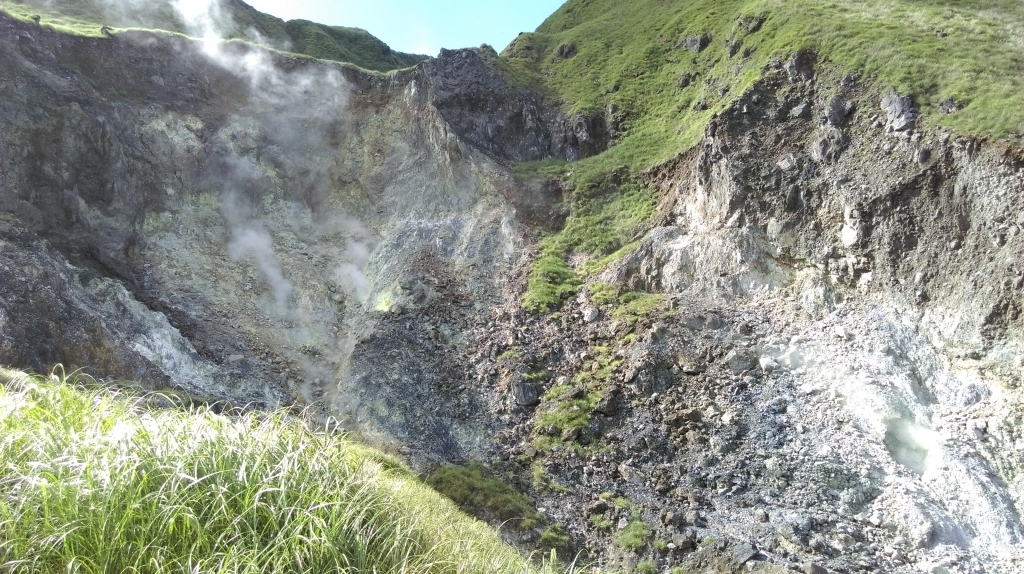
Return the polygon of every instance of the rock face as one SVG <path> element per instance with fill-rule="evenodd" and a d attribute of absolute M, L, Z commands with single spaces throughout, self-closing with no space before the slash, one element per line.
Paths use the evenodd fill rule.
<path fill-rule="evenodd" d="M 0 118 L 0 194 L 2 257 L 0 360 L 39 370 L 58 362 L 95 369 L 97 374 L 183 388 L 199 395 L 269 406 L 306 401 L 326 405 L 326 412 L 417 443 L 428 457 L 459 459 L 484 431 L 477 423 L 437 422 L 432 409 L 458 401 L 446 382 L 463 369 L 440 350 L 455 346 L 474 308 L 489 308 L 524 253 L 516 216 L 517 190 L 508 171 L 456 137 L 430 100 L 433 84 L 423 69 L 386 77 L 228 44 L 212 52 L 177 36 L 125 33 L 109 39 L 67 37 L 38 29 L 30 50 L 17 46 L 19 25 L 3 19 L 0 46 Z M 444 309 L 428 321 L 417 318 L 427 309 Z M 428 328 L 445 336 L 428 340 Z"/>
<path fill-rule="evenodd" d="M 449 51 L 420 68 L 386 76 L 231 45 L 211 50 L 178 37 L 130 33 L 86 40 L 0 19 L 0 363 L 45 370 L 57 362 L 214 398 L 264 406 L 309 404 L 374 442 L 406 454 L 414 465 L 481 460 L 517 479 L 594 559 L 628 570 L 642 560 L 705 571 L 762 571 L 1021 572 L 1024 537 L 1024 407 L 1021 403 L 1024 347 L 1024 152 L 920 127 L 910 98 L 854 79 L 834 77 L 807 51 L 782 60 L 710 123 L 698 145 L 646 175 L 662 196 L 659 217 L 633 250 L 612 261 L 556 316 L 537 316 L 521 309 L 536 225 L 553 226 L 557 187 L 517 182 L 503 161 L 554 157 L 576 159 L 608 148 L 613 117 L 567 116 L 538 96 L 509 84 L 482 50 Z M 637 546 L 618 542 L 626 530 L 651 534 Z M 573 58 L 568 46 L 551 57 Z"/>
<path fill-rule="evenodd" d="M 442 50 L 439 57 L 428 62 L 424 68 L 430 80 L 432 95 L 431 102 L 461 138 L 491 155 L 514 161 L 528 161 L 555 157 L 572 161 L 597 154 L 607 149 L 611 141 L 609 123 L 604 116 L 593 117 L 581 111 L 569 116 L 531 91 L 511 86 L 481 50 L 464 49 L 460 50 Z M 561 57 L 567 58 L 575 51 L 563 46 Z"/>
<path fill-rule="evenodd" d="M 636 249 L 595 279 L 620 289 L 663 294 L 665 304 L 633 325 L 620 321 L 612 309 L 592 321 L 595 304 L 584 296 L 563 310 L 559 322 L 523 316 L 514 321 L 524 352 L 556 379 L 574 380 L 615 364 L 609 388 L 622 389 L 621 409 L 608 409 L 601 398 L 575 442 L 600 445 L 591 457 L 576 458 L 572 440 L 541 454 L 553 482 L 574 485 L 575 494 L 544 496 L 541 502 L 583 535 L 589 549 L 625 564 L 649 558 L 665 566 L 719 562 L 720 571 L 729 571 L 753 549 L 790 557 L 780 562 L 817 571 L 912 571 L 926 566 L 961 572 L 1015 572 L 1021 565 L 1020 483 L 1023 463 L 1016 449 L 1020 436 L 1024 279 L 1021 208 L 1024 203 L 1024 154 L 940 133 L 888 129 L 865 112 L 892 98 L 875 88 L 850 82 L 839 97 L 810 85 L 792 87 L 790 66 L 775 70 L 711 124 L 697 147 L 657 172 L 667 212 Z M 615 550 L 615 538 L 578 511 L 609 490 L 645 509 L 657 539 L 672 540 L 690 528 L 742 532 L 735 544 L 693 555 L 679 549 L 639 556 Z M 530 422 L 568 404 L 548 397 L 534 411 L 512 416 L 527 430 L 509 438 L 511 452 L 531 442 Z M 800 101 L 821 112 L 804 116 L 787 113 Z M 627 513 L 605 508 L 602 520 L 630 520 Z M 665 521 L 662 511 L 694 519 Z"/>

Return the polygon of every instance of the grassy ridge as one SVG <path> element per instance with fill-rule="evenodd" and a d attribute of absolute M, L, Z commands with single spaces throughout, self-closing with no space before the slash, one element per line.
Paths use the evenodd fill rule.
<path fill-rule="evenodd" d="M 251 40 L 276 48 L 316 58 L 350 63 L 368 70 L 384 72 L 413 66 L 427 58 L 423 56 L 392 51 L 386 44 L 362 29 L 324 25 L 302 20 L 285 21 L 258 11 L 238 0 L 221 0 L 223 18 L 219 23 L 226 38 Z M 57 3 L 50 0 L 0 0 L 0 8 L 15 18 L 26 20 L 35 15 L 41 16 L 43 24 L 68 33 L 97 36 L 104 25 L 121 28 L 145 28 L 187 33 L 187 27 L 167 0 L 63 0 Z"/>
<path fill-rule="evenodd" d="M 599 111 L 614 103 L 629 117 L 627 136 L 609 154 L 609 163 L 652 166 L 693 144 L 711 115 L 721 110 L 759 78 L 763 67 L 773 58 L 784 57 L 801 47 L 815 49 L 824 60 L 847 71 L 877 76 L 878 82 L 911 94 L 930 123 L 981 136 L 1001 137 L 1024 131 L 1024 4 L 1016 0 L 720 0 L 713 3 L 695 0 L 642 0 L 626 3 L 609 0 L 569 0 L 533 34 L 520 36 L 501 56 L 516 73 L 565 101 L 568 108 Z M 677 47 L 680 39 L 710 34 L 710 45 L 700 54 Z M 951 96 L 965 107 L 955 114 L 938 114 L 937 104 Z M 557 47 L 571 43 L 579 53 L 569 60 L 555 57 Z M 680 87 L 680 79 L 688 73 L 693 78 L 688 86 Z"/>
<path fill-rule="evenodd" d="M 157 409 L 153 397 L 134 397 L 82 385 L 84 381 L 36 377 L 0 370 L 0 571 L 63 572 L 284 572 L 523 573 L 536 571 L 515 550 L 502 544 L 494 531 L 458 511 L 453 504 L 425 486 L 396 460 L 338 437 L 309 430 L 301 421 L 283 414 L 248 414 L 229 418 L 205 410 Z"/>
<path fill-rule="evenodd" d="M 570 0 L 531 34 L 523 34 L 502 52 L 499 65 L 514 83 L 538 89 L 563 102 L 567 110 L 602 115 L 614 104 L 624 132 L 610 150 L 555 173 L 550 162 L 517 166 L 517 172 L 564 179 L 575 192 L 566 230 L 541 242 L 541 255 L 533 267 L 525 307 L 548 312 L 577 291 L 589 269 L 615 249 L 626 245 L 626 234 L 613 233 L 615 241 L 608 243 L 609 231 L 641 228 L 653 217 L 654 209 L 620 209 L 614 202 L 628 201 L 640 207 L 645 204 L 626 198 L 639 182 L 596 202 L 589 191 L 618 171 L 617 179 L 643 180 L 641 172 L 672 158 L 697 143 L 711 117 L 723 111 L 758 80 L 771 60 L 783 60 L 798 49 L 813 49 L 819 56 L 819 63 L 838 74 L 857 73 L 873 80 L 880 90 L 891 85 L 911 95 L 922 112 L 925 126 L 948 128 L 965 134 L 996 138 L 1021 137 L 1024 132 L 1024 3 L 1016 0 L 640 0 Z M 699 52 L 686 49 L 681 40 L 709 36 L 707 48 Z M 937 104 L 952 97 L 962 109 L 952 114 L 939 113 Z M 559 47 L 574 45 L 573 57 L 557 57 Z M 573 268 L 566 263 L 570 257 L 585 264 Z M 594 221 L 595 211 L 606 213 Z"/>

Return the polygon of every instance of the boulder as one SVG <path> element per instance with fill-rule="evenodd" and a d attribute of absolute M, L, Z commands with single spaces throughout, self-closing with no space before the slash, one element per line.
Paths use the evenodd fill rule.
<path fill-rule="evenodd" d="M 900 95 L 894 87 L 882 95 L 880 106 L 887 116 L 886 126 L 896 132 L 909 130 L 915 127 L 918 114 L 913 105 L 912 99 L 907 95 Z"/>
<path fill-rule="evenodd" d="M 558 47 L 556 51 L 556 57 L 560 59 L 570 59 L 578 53 L 578 49 L 575 43 L 569 43 L 567 44 L 563 44 Z"/>
<path fill-rule="evenodd" d="M 540 400 L 540 396 L 539 391 L 534 383 L 520 376 L 515 379 L 511 385 L 514 398 L 519 406 L 530 407 L 539 404 Z"/>
<path fill-rule="evenodd" d="M 801 119 L 809 119 L 811 116 L 811 104 L 805 100 L 794 106 L 790 111 L 791 117 Z"/>
<path fill-rule="evenodd" d="M 828 124 L 838 127 L 845 121 L 853 109 L 853 105 L 840 96 L 835 96 L 830 101 L 825 112 L 825 119 Z"/>
<path fill-rule="evenodd" d="M 750 370 L 757 366 L 757 358 L 746 349 L 734 349 L 726 355 L 724 360 L 729 369 L 735 373 L 740 373 L 744 371 Z"/>
<path fill-rule="evenodd" d="M 834 126 L 830 123 L 822 127 L 811 147 L 810 154 L 813 159 L 820 163 L 830 163 L 837 160 L 847 145 L 847 139 L 842 130 Z"/>
<path fill-rule="evenodd" d="M 708 34 L 702 34 L 704 35 L 687 37 L 679 41 L 675 47 L 676 49 L 680 49 L 684 48 L 690 51 L 699 53 L 705 50 L 710 44 L 712 37 Z"/>
<path fill-rule="evenodd" d="M 813 79 L 814 75 L 814 58 L 812 53 L 805 50 L 802 50 L 794 53 L 786 63 L 784 68 L 791 82 L 806 81 Z"/>

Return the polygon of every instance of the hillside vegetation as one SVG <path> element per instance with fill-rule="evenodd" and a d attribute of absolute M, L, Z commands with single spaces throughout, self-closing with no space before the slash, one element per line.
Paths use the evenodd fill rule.
<path fill-rule="evenodd" d="M 523 34 L 502 53 L 502 58 L 523 78 L 565 102 L 571 110 L 603 110 L 613 103 L 628 117 L 627 134 L 603 162 L 650 166 L 665 160 L 694 143 L 711 116 L 719 112 L 758 80 L 768 62 L 804 48 L 816 51 L 820 60 L 845 72 L 877 77 L 876 82 L 910 94 L 931 125 L 954 129 L 962 133 L 999 138 L 1024 132 L 1024 4 L 1016 0 L 799 0 L 793 1 L 771 0 L 642 0 L 626 3 L 609 0 L 570 0 L 531 34 Z M 937 104 L 952 96 L 962 109 L 954 114 L 939 114 Z M 684 39 L 706 36 L 708 46 L 699 52 L 685 48 Z M 559 46 L 573 44 L 578 52 L 571 58 L 556 57 Z"/>
<path fill-rule="evenodd" d="M 493 529 L 459 512 L 453 504 L 419 482 L 399 461 L 335 435 L 312 431 L 298 419 L 283 413 L 221 416 L 206 408 L 169 408 L 174 399 L 158 395 L 136 396 L 100 387 L 93 381 L 60 376 L 34 377 L 0 369 L 0 572 L 175 572 L 529 573 L 537 571 L 513 549 L 502 544 Z"/>
<path fill-rule="evenodd" d="M 303 20 L 286 21 L 260 12 L 238 0 L 220 0 L 221 9 L 215 23 L 225 38 L 247 40 L 316 58 L 350 63 L 365 69 L 381 72 L 410 67 L 424 60 L 426 56 L 397 52 L 363 29 L 323 25 Z M 27 20 L 35 16 L 41 16 L 41 24 L 61 31 L 83 35 L 99 35 L 101 27 L 157 29 L 188 34 L 190 30 L 167 0 L 66 0 L 59 2 L 48 0 L 0 0 L 0 9 L 21 20 Z"/>
<path fill-rule="evenodd" d="M 1024 134 L 1024 3 L 1017 0 L 795 0 L 639 0 L 633 3 L 610 0 L 570 0 L 531 34 L 522 34 L 501 53 L 500 63 L 514 82 L 536 89 L 563 103 L 568 112 L 583 111 L 600 116 L 612 107 L 621 119 L 620 133 L 612 149 L 571 166 L 540 162 L 516 168 L 531 177 L 562 178 L 574 190 L 569 221 L 564 232 L 544 240 L 524 302 L 527 308 L 549 312 L 575 293 L 595 264 L 629 244 L 631 236 L 654 217 L 653 196 L 636 192 L 639 182 L 620 188 L 608 185 L 609 176 L 624 167 L 629 173 L 615 178 L 642 181 L 641 172 L 668 160 L 697 143 L 710 119 L 723 111 L 760 79 L 770 61 L 786 61 L 796 50 L 807 49 L 817 54 L 818 68 L 836 75 L 857 74 L 884 90 L 891 86 L 912 96 L 924 119 L 924 127 L 938 127 L 980 137 L 1017 139 Z M 566 261 L 572 253 L 590 262 L 579 269 L 570 268 Z M 951 97 L 960 110 L 941 114 L 939 104 Z"/>

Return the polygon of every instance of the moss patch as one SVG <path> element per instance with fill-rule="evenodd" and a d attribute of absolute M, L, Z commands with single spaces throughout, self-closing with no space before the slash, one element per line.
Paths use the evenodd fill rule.
<path fill-rule="evenodd" d="M 623 549 L 636 550 L 643 548 L 647 543 L 651 536 L 651 530 L 642 520 L 634 520 L 627 525 L 615 538 L 615 543 Z"/>
<path fill-rule="evenodd" d="M 600 178 L 592 181 L 579 175 L 573 176 L 574 191 L 571 198 L 571 214 L 560 232 L 542 239 L 539 244 L 540 254 L 532 266 L 527 291 L 522 302 L 525 308 L 547 314 L 560 307 L 564 301 L 576 294 L 583 282 L 582 277 L 599 271 L 635 247 L 634 240 L 645 231 L 647 225 L 653 220 L 657 205 L 657 191 L 636 181 L 620 184 L 614 184 Z M 574 268 L 566 262 L 570 255 L 582 256 L 585 262 L 578 268 Z"/>
<path fill-rule="evenodd" d="M 460 509 L 479 518 L 494 522 L 514 522 L 516 526 L 526 529 L 532 528 L 545 520 L 545 516 L 536 511 L 532 500 L 528 497 L 492 474 L 481 463 L 472 463 L 467 466 L 443 466 L 428 476 L 425 482 L 430 486 L 453 501 Z"/>

